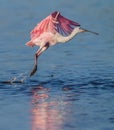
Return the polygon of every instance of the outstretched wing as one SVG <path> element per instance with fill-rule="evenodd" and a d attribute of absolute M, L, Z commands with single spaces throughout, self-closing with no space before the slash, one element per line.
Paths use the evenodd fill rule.
<path fill-rule="evenodd" d="M 69 35 L 73 30 L 75 26 L 80 26 L 77 22 L 71 21 L 71 20 L 64 17 L 60 14 L 61 13 L 56 11 L 44 19 L 39 23 L 37 25 L 31 32 L 31 39 L 33 39 L 38 38 L 41 34 L 45 32 L 49 32 L 53 33 L 57 32 L 63 35 Z"/>
<path fill-rule="evenodd" d="M 51 14 L 55 22 L 54 24 L 57 32 L 61 33 L 63 35 L 69 35 L 73 30 L 75 26 L 80 26 L 80 24 L 78 24 L 78 23 L 64 17 L 60 14 L 60 12 L 55 11 L 55 12 Z"/>
<path fill-rule="evenodd" d="M 39 23 L 37 25 L 31 32 L 31 39 L 34 39 L 39 37 L 42 33 L 47 32 L 53 32 L 54 33 L 55 32 L 54 25 L 52 20 L 52 16 L 50 15 L 44 19 Z"/>

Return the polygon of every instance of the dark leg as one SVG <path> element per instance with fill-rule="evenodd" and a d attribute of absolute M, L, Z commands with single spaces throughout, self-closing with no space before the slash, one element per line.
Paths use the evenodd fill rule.
<path fill-rule="evenodd" d="M 34 74 L 37 70 L 37 61 L 38 57 L 36 53 L 35 56 L 35 62 L 33 70 L 31 71 L 30 76 L 34 75 Z"/>
<path fill-rule="evenodd" d="M 45 51 L 47 48 L 48 50 L 49 44 L 47 43 L 46 45 L 38 50 L 35 55 L 35 62 L 34 67 L 30 74 L 30 76 L 34 75 L 37 70 L 37 63 L 39 55 Z"/>

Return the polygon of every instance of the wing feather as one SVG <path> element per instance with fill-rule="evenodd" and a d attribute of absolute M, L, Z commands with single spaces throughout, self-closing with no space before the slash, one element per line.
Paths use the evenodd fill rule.
<path fill-rule="evenodd" d="M 71 34 L 72 30 L 73 32 L 74 27 L 79 26 L 81 25 L 79 24 L 78 23 L 71 20 L 62 16 L 59 12 L 55 11 L 55 12 L 51 14 L 53 18 L 56 22 L 55 21 L 55 26 L 57 26 L 57 30 L 56 31 L 62 34 L 67 35 Z"/>
<path fill-rule="evenodd" d="M 41 34 L 45 32 L 49 32 L 53 33 L 57 32 L 63 35 L 67 35 L 71 34 L 72 30 L 73 32 L 74 27 L 79 26 L 80 26 L 78 23 L 71 20 L 62 16 L 59 12 L 55 11 L 55 12 L 48 16 L 39 23 L 38 23 L 34 29 L 32 30 L 30 34 L 31 34 L 31 39 L 33 39 L 38 38 Z"/>

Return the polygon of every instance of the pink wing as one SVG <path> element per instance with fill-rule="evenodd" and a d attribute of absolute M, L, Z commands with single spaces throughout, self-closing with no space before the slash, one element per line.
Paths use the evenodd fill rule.
<path fill-rule="evenodd" d="M 37 25 L 31 32 L 31 39 L 34 39 L 40 36 L 42 33 L 47 32 L 53 32 L 54 33 L 55 32 L 54 25 L 52 20 L 52 16 L 50 15 L 47 17 L 39 23 Z"/>
<path fill-rule="evenodd" d="M 59 12 L 56 11 L 50 15 L 43 20 L 38 24 L 37 25 L 31 32 L 31 39 L 34 39 L 39 37 L 42 33 L 46 32 L 50 32 L 54 33 L 57 32 L 63 35 L 67 35 L 71 33 L 73 30 L 75 26 L 80 26 L 79 24 L 73 21 L 70 21 L 72 20 L 66 18 L 62 16 Z"/>
<path fill-rule="evenodd" d="M 55 18 L 56 21 L 54 25 L 56 26 L 56 31 L 62 34 L 62 35 L 66 35 L 70 34 L 73 30 L 75 26 L 80 26 L 77 22 L 71 21 L 71 20 L 66 18 L 62 16 L 59 12 L 55 11 L 55 12 L 51 14 L 53 18 Z"/>

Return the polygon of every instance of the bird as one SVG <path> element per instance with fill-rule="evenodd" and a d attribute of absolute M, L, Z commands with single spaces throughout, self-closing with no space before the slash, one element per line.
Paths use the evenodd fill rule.
<path fill-rule="evenodd" d="M 30 47 L 36 46 L 40 46 L 39 47 L 35 54 L 34 62 L 34 66 L 31 72 L 30 71 L 30 76 L 33 76 L 37 70 L 38 58 L 39 56 L 51 46 L 53 46 L 57 44 L 58 43 L 65 43 L 69 41 L 73 38 L 79 33 L 88 32 L 98 35 L 98 33 L 82 28 L 80 24 L 69 19 L 65 17 L 58 11 L 55 11 L 52 13 L 36 25 L 32 31 L 30 33 L 31 38 L 30 41 L 29 41 L 25 44 Z"/>

